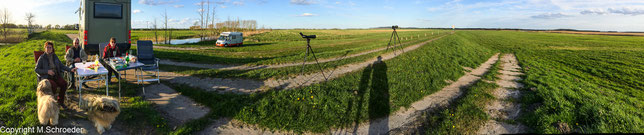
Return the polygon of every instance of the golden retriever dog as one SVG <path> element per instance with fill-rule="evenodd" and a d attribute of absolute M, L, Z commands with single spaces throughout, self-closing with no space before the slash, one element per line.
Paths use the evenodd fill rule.
<path fill-rule="evenodd" d="M 56 125 L 58 124 L 59 112 L 59 107 L 57 102 L 54 98 L 51 84 L 47 79 L 43 79 L 45 80 L 40 81 L 38 85 L 36 93 L 37 97 L 38 106 L 38 115 L 39 123 L 42 125 L 46 125 L 50 124 L 52 125 Z"/>
<path fill-rule="evenodd" d="M 87 111 L 88 117 L 93 123 L 94 121 L 94 125 L 97 129 L 97 132 L 100 134 L 111 128 L 111 125 L 120 112 L 119 102 L 117 99 L 107 96 L 87 96 L 82 99 L 81 107 Z"/>

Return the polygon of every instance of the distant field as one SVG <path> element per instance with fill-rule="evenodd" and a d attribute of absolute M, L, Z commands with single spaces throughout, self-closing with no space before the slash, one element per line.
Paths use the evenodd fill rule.
<path fill-rule="evenodd" d="M 184 47 L 212 47 L 199 50 L 183 50 L 155 49 L 156 54 L 159 58 L 199 63 L 228 64 L 269 64 L 288 63 L 297 61 L 301 61 L 305 54 L 306 44 L 306 40 L 301 38 L 298 32 L 302 32 L 307 35 L 317 35 L 316 39 L 311 40 L 311 45 L 316 54 L 317 58 L 327 58 L 341 56 L 347 54 L 353 54 L 373 49 L 386 47 L 391 35 L 391 30 L 369 29 L 371 30 L 275 30 L 270 32 L 253 35 L 245 38 L 251 41 L 246 41 L 242 47 L 214 47 L 214 41 L 206 41 L 194 44 L 178 45 L 163 45 L 161 46 Z M 423 29 L 418 30 L 405 30 L 398 32 L 403 44 L 417 43 L 438 37 L 439 30 Z M 441 32 L 442 36 L 448 32 Z"/>
<path fill-rule="evenodd" d="M 132 37 L 133 43 L 137 41 L 138 40 L 154 40 L 154 31 L 148 30 L 132 30 Z M 175 39 L 180 39 L 193 38 L 198 37 L 199 31 L 189 30 L 173 30 L 172 33 L 172 38 Z M 49 31 L 54 33 L 67 34 L 78 34 L 78 30 L 64 30 L 50 29 Z M 163 31 L 161 30 L 157 31 L 157 32 L 159 40 L 163 40 L 163 35 L 162 37 Z"/>
<path fill-rule="evenodd" d="M 640 33 L 626 32 L 594 32 L 576 31 L 544 31 L 542 32 L 557 33 L 562 33 L 575 34 L 579 34 L 596 35 L 605 35 L 622 36 L 644 36 L 644 33 Z"/>
<path fill-rule="evenodd" d="M 4 35 L 0 35 L 0 43 L 18 43 L 26 40 L 28 36 L 27 30 L 26 29 L 22 29 L 12 28 L 10 29 L 9 30 L 9 34 L 8 34 L 6 39 L 4 39 Z"/>

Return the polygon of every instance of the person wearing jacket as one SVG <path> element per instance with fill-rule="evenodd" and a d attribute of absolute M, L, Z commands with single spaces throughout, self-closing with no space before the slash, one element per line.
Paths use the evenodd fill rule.
<path fill-rule="evenodd" d="M 111 37 L 110 40 L 109 44 L 105 47 L 103 52 L 102 59 L 109 61 L 106 59 L 109 59 L 111 57 L 120 57 L 121 55 L 121 54 L 118 47 L 117 48 L 116 42 L 114 37 Z M 112 82 L 111 81 L 112 74 L 116 74 L 111 71 L 109 71 L 108 74 L 108 82 Z"/>
<path fill-rule="evenodd" d="M 87 61 L 87 59 L 88 57 L 83 48 L 80 47 L 78 38 L 75 38 L 73 42 L 73 46 L 67 50 L 65 57 L 66 63 L 67 66 L 71 68 L 75 68 L 75 67 L 74 63 L 78 63 L 83 61 Z M 75 83 L 74 74 L 71 74 L 71 80 L 72 86 L 71 84 L 69 89 L 74 86 Z"/>
<path fill-rule="evenodd" d="M 62 71 L 72 72 L 76 72 L 77 68 L 69 68 L 63 65 L 61 61 L 60 61 L 55 53 L 54 44 L 50 41 L 44 42 L 45 53 L 39 57 L 34 71 L 38 74 L 41 79 L 47 79 L 51 82 L 52 88 L 52 93 L 56 94 L 56 90 L 58 90 L 58 98 L 57 96 L 58 104 L 62 107 L 66 109 L 67 108 L 64 103 L 65 96 L 65 92 L 67 89 L 67 83 L 62 77 Z"/>

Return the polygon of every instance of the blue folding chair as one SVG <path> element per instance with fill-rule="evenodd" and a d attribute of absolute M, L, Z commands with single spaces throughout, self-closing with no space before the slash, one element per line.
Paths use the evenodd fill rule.
<path fill-rule="evenodd" d="M 143 82 L 148 82 L 155 81 L 159 83 L 160 83 L 159 74 L 159 59 L 155 57 L 153 50 L 153 45 L 152 41 L 147 40 L 145 41 L 140 40 L 138 41 L 137 42 L 137 61 L 138 61 L 144 64 L 144 66 L 137 69 L 136 71 L 137 83 L 141 84 Z M 155 72 L 155 74 L 145 75 L 142 73 L 145 71 L 151 71 Z M 147 77 L 148 76 L 156 76 L 156 79 L 143 79 L 143 77 Z"/>

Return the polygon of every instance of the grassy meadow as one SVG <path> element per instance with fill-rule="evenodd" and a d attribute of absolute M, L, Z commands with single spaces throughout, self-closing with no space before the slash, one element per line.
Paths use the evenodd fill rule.
<path fill-rule="evenodd" d="M 198 131 L 208 124 L 208 119 L 214 119 L 224 117 L 231 117 L 252 124 L 258 124 L 263 127 L 278 130 L 291 130 L 297 132 L 324 132 L 332 128 L 345 128 L 356 122 L 363 122 L 369 119 L 381 118 L 409 105 L 427 95 L 432 94 L 448 84 L 445 80 L 456 80 L 465 73 L 463 67 L 476 67 L 495 53 L 491 50 L 464 39 L 451 36 L 447 36 L 395 58 L 349 73 L 344 76 L 330 81 L 290 90 L 276 91 L 247 95 L 225 94 L 219 94 L 215 92 L 208 92 L 182 84 L 173 84 L 166 82 L 174 89 L 202 104 L 211 108 L 211 112 L 207 118 L 196 120 L 178 130 L 186 132 Z"/>
<path fill-rule="evenodd" d="M 251 41 L 245 41 L 243 47 L 219 47 L 196 50 L 183 50 L 155 49 L 155 53 L 159 58 L 180 61 L 184 61 L 198 63 L 221 64 L 248 64 L 252 65 L 263 64 L 271 64 L 288 63 L 297 61 L 301 61 L 305 54 L 306 44 L 306 40 L 301 38 L 299 32 L 309 35 L 317 35 L 317 38 L 311 40 L 311 45 L 316 54 L 317 58 L 329 58 L 358 53 L 374 49 L 386 47 L 391 35 L 391 30 L 371 29 L 369 30 L 276 30 L 269 32 L 253 35 L 245 38 Z M 438 30 L 420 30 L 412 29 L 410 30 L 400 30 L 398 32 L 403 44 L 408 44 L 417 43 L 438 37 Z M 173 45 L 173 47 L 204 47 L 202 46 L 214 47 L 214 41 L 206 41 L 194 44 L 178 45 Z M 447 31 L 440 34 L 447 34 Z M 314 61 L 310 59 L 307 61 Z"/>
<path fill-rule="evenodd" d="M 503 52 L 515 54 L 525 74 L 521 82 L 525 85 L 522 101 L 526 115 L 521 119 L 523 123 L 531 127 L 538 133 L 561 133 L 555 126 L 560 124 L 569 126 L 573 132 L 590 133 L 644 133 L 643 111 L 644 105 L 644 45 L 644 37 L 561 34 L 511 31 L 461 31 L 458 35 L 489 48 Z"/>
<path fill-rule="evenodd" d="M 562 133 L 557 126 L 562 125 L 568 126 L 572 132 L 587 133 L 644 133 L 643 110 L 644 106 L 644 37 L 628 36 L 585 35 L 515 31 L 458 31 L 452 35 L 443 30 L 439 36 L 436 30 L 399 30 L 404 45 L 409 45 L 446 35 L 417 49 L 381 63 L 377 63 L 329 81 L 289 90 L 276 90 L 246 95 L 227 93 L 208 92 L 185 84 L 163 83 L 211 109 L 205 117 L 191 121 L 174 129 L 155 111 L 152 104 L 137 96 L 141 90 L 138 85 L 126 83 L 122 107 L 123 111 L 117 119 L 127 126 L 130 134 L 193 134 L 205 128 L 215 119 L 226 117 L 273 130 L 289 130 L 298 133 L 310 132 L 323 133 L 332 128 L 349 128 L 355 123 L 384 117 L 441 89 L 464 74 L 464 67 L 475 68 L 497 52 L 515 54 L 524 74 L 521 102 L 523 115 L 517 121 L 531 128 L 529 132 L 542 133 Z M 391 30 L 276 30 L 247 37 L 247 41 L 243 47 L 220 47 L 198 50 L 180 50 L 155 49 L 157 56 L 164 59 L 200 63 L 235 64 L 274 64 L 300 61 L 303 56 L 305 42 L 296 34 L 301 31 L 306 34 L 315 34 L 319 36 L 311 42 L 318 58 L 329 58 L 386 47 Z M 71 45 L 71 41 L 63 34 L 71 31 L 52 30 L 35 34 L 25 41 L 14 45 L 0 46 L 0 79 L 0 126 L 23 127 L 37 125 L 33 51 L 42 49 L 42 44 L 47 40 L 54 41 L 57 53 L 62 61 L 64 45 Z M 465 89 L 464 93 L 447 107 L 425 114 L 424 134 L 473 134 L 489 117 L 484 110 L 485 105 L 495 99 L 489 93 L 499 86 L 489 82 L 497 79 L 499 66 L 498 61 L 489 72 L 482 76 L 482 80 Z M 178 66 L 162 65 L 162 70 L 188 74 L 200 77 L 267 79 L 273 77 L 286 77 L 299 72 L 299 66 L 270 69 L 246 70 L 221 70 L 193 68 Z M 323 67 L 328 69 L 373 58 L 385 52 L 380 51 L 361 56 L 337 61 L 322 63 Z M 183 45 L 161 45 L 177 47 L 212 47 L 212 40 L 199 43 Z M 305 72 L 315 72 L 317 68 L 307 65 Z M 88 92 L 102 94 L 99 90 Z M 139 131 L 148 128 L 154 129 L 150 131 Z M 70 89 L 70 94 L 78 94 Z"/>

